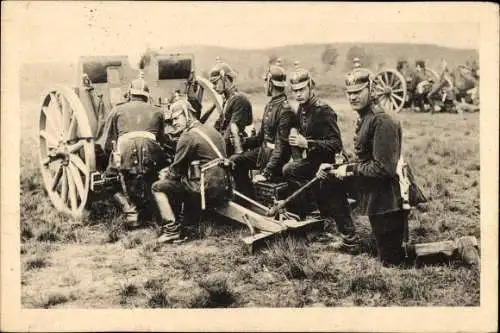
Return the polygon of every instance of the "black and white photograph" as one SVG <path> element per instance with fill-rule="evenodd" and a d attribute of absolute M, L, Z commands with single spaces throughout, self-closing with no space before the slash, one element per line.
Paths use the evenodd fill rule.
<path fill-rule="evenodd" d="M 2 187 L 2 318 L 9 317 L 1 330 L 49 331 L 53 330 L 274 331 L 495 331 L 497 322 L 498 212 L 498 5 L 491 3 L 456 3 L 228 2 L 8 1 L 2 3 Z"/>

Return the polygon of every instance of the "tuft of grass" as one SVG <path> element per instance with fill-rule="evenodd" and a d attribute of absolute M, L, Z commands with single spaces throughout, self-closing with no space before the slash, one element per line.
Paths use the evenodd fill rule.
<path fill-rule="evenodd" d="M 137 235 L 133 235 L 128 237 L 124 240 L 124 244 L 123 244 L 126 249 L 132 249 L 136 247 L 137 246 L 142 244 L 142 238 Z"/>
<path fill-rule="evenodd" d="M 168 308 L 172 307 L 169 299 L 167 293 L 163 290 L 158 290 L 154 292 L 153 292 L 150 297 L 149 297 L 147 302 L 147 306 L 151 308 Z"/>
<path fill-rule="evenodd" d="M 26 270 L 33 270 L 43 268 L 48 266 L 49 264 L 46 258 L 38 255 L 33 258 L 28 260 L 26 263 Z"/>
<path fill-rule="evenodd" d="M 49 295 L 44 302 L 42 306 L 42 307 L 47 309 L 48 308 L 61 304 L 68 302 L 69 300 L 68 296 L 59 293 L 56 293 Z"/>
<path fill-rule="evenodd" d="M 60 235 L 62 231 L 61 227 L 57 224 L 53 223 L 48 223 L 40 228 L 36 237 L 36 240 L 44 242 L 55 242 L 59 240 L 60 239 Z"/>
<path fill-rule="evenodd" d="M 209 308 L 214 308 L 229 307 L 236 301 L 235 296 L 228 286 L 227 279 L 226 277 L 219 273 L 213 273 L 198 282 L 199 286 L 204 289 L 208 292 L 208 298 L 204 305 Z"/>
<path fill-rule="evenodd" d="M 144 284 L 144 288 L 150 290 L 161 290 L 163 287 L 165 283 L 165 280 L 160 278 L 149 278 Z"/>

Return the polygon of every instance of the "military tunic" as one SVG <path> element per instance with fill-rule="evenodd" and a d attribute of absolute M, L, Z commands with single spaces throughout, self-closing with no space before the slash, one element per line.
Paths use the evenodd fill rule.
<path fill-rule="evenodd" d="M 118 149 L 121 155 L 121 162 L 119 168 L 124 177 L 127 193 L 136 206 L 140 207 L 147 204 L 150 200 L 151 191 L 150 186 L 157 177 L 157 173 L 166 165 L 165 155 L 161 145 L 165 141 L 164 132 L 164 120 L 162 110 L 143 101 L 132 97 L 131 101 L 116 106 L 110 113 L 106 119 L 102 134 L 97 141 L 97 146 L 104 155 L 103 160 L 109 159 L 108 172 L 116 172 L 116 167 L 112 161 L 111 153 L 113 149 L 112 141 L 116 141 Z"/>
<path fill-rule="evenodd" d="M 253 121 L 252 105 L 245 95 L 237 91 L 237 89 L 233 88 L 226 94 L 223 106 L 223 110 L 215 124 L 215 128 L 221 133 L 222 133 L 226 143 L 227 152 L 232 154 L 232 147 L 229 139 L 230 135 L 230 123 L 235 123 L 237 126 L 240 133 L 243 134 L 245 127 L 251 125 Z"/>
<path fill-rule="evenodd" d="M 199 199 L 200 193 L 200 178 L 194 178 L 189 174 L 188 169 L 193 161 L 199 161 L 200 168 L 206 163 L 215 159 L 219 158 L 219 155 L 203 137 L 192 129 L 197 128 L 207 136 L 217 148 L 222 156 L 226 157 L 225 145 L 222 136 L 212 127 L 208 125 L 202 125 L 196 120 L 179 138 L 173 163 L 169 166 L 169 171 L 165 180 L 159 180 L 153 184 L 152 190 L 165 193 L 172 205 L 172 209 L 179 211 L 183 202 L 194 197 Z M 205 197 L 207 201 L 207 205 L 220 204 L 227 198 L 230 178 L 225 170 L 219 166 L 206 170 L 205 177 Z M 200 202 L 198 199 L 198 206 Z"/>
<path fill-rule="evenodd" d="M 266 105 L 264 111 L 260 129 L 256 136 L 245 139 L 243 143 L 243 147 L 246 151 L 241 154 L 230 157 L 235 163 L 235 179 L 237 188 L 246 194 L 251 195 L 250 187 L 252 186 L 249 177 L 249 170 L 258 169 L 269 179 L 274 180 L 282 178 L 282 167 L 290 159 L 291 153 L 290 147 L 288 143 L 288 136 L 292 127 L 297 127 L 297 118 L 295 112 L 288 102 L 285 93 L 273 97 Z"/>
<path fill-rule="evenodd" d="M 371 105 L 361 111 L 356 130 L 354 141 L 356 159 L 350 168 L 357 178 L 358 198 L 358 207 L 361 215 L 378 215 L 400 210 L 402 201 L 396 167 L 401 154 L 402 132 L 401 125 L 389 115 L 377 106 Z"/>

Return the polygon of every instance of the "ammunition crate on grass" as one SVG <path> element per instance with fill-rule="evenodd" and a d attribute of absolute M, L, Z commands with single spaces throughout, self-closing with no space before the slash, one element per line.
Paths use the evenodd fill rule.
<path fill-rule="evenodd" d="M 287 183 L 285 182 L 276 183 L 264 182 L 259 182 L 254 184 L 255 198 L 257 201 L 269 207 L 273 205 L 276 200 L 282 200 L 286 198 L 287 194 Z"/>

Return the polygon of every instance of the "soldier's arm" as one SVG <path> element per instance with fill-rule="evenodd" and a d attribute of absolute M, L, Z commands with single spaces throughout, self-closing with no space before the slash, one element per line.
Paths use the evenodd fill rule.
<path fill-rule="evenodd" d="M 378 117 L 374 120 L 373 152 L 373 159 L 366 162 L 355 164 L 350 168 L 354 174 L 369 177 L 375 177 L 379 178 L 392 177 L 396 176 L 396 170 L 401 148 L 401 136 L 400 127 L 395 123 L 386 118 Z"/>
<path fill-rule="evenodd" d="M 244 129 L 244 128 L 252 123 L 252 108 L 251 104 L 248 99 L 243 96 L 236 96 L 231 104 L 230 111 L 231 114 L 229 122 L 235 123 L 238 127 L 241 133 Z"/>
<path fill-rule="evenodd" d="M 97 141 L 97 145 L 101 146 L 102 150 L 107 154 L 111 154 L 109 153 L 113 150 L 112 141 L 118 139 L 118 132 L 116 124 L 117 113 L 117 109 L 113 108 L 106 118 L 103 130 L 101 135 Z"/>
<path fill-rule="evenodd" d="M 326 154 L 331 155 L 342 151 L 342 143 L 340 130 L 337 123 L 337 115 L 332 109 L 328 107 L 324 107 L 321 112 L 322 118 L 321 116 L 322 131 L 318 131 L 322 133 L 321 138 L 315 139 L 308 139 L 308 149 L 311 153 Z"/>
<path fill-rule="evenodd" d="M 174 160 L 169 168 L 168 179 L 179 179 L 183 176 L 186 176 L 189 164 L 188 158 L 190 154 L 190 150 L 192 149 L 194 143 L 192 137 L 186 133 L 181 135 L 181 136 L 177 144 L 176 149 Z"/>
<path fill-rule="evenodd" d="M 275 138 L 275 147 L 263 172 L 267 176 L 268 176 L 280 173 L 281 168 L 289 159 L 291 154 L 291 150 L 290 146 L 288 142 L 288 138 L 290 131 L 292 127 L 297 127 L 298 123 L 296 115 L 294 111 L 290 107 L 286 107 L 288 108 L 283 109 L 280 116 L 277 128 L 277 132 Z"/>
<path fill-rule="evenodd" d="M 247 150 L 248 149 L 252 149 L 260 146 L 263 140 L 264 136 L 263 126 L 264 124 L 264 118 L 261 123 L 261 125 L 259 131 L 256 136 L 249 137 L 244 140 L 243 145 L 243 149 Z"/>

